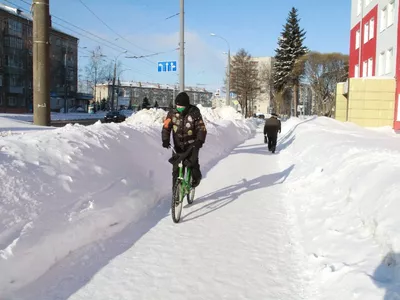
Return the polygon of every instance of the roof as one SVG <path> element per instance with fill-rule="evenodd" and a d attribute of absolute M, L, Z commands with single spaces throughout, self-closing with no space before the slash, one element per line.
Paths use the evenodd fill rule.
<path fill-rule="evenodd" d="M 9 6 L 0 3 L 0 10 L 4 11 L 10 14 L 14 15 L 18 17 L 32 22 L 33 20 L 31 15 L 27 13 L 25 13 L 22 9 Z M 78 40 L 78 38 L 74 36 L 52 26 L 52 30 L 56 32 L 58 32 L 64 35 L 66 35 L 74 39 Z"/>

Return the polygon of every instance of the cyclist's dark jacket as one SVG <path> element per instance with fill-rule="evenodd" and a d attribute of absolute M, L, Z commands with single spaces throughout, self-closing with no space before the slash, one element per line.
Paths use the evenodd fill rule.
<path fill-rule="evenodd" d="M 204 143 L 206 138 L 207 132 L 205 125 L 203 121 L 201 113 L 198 107 L 190 105 L 180 114 L 175 108 L 169 111 L 163 125 L 162 134 L 162 142 L 169 142 L 170 138 L 171 130 L 173 133 L 173 139 L 175 148 L 177 152 L 182 152 L 186 150 L 188 146 L 192 144 L 196 140 Z"/>

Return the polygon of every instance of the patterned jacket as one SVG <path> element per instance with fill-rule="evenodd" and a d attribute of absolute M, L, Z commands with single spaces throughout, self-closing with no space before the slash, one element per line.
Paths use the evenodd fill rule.
<path fill-rule="evenodd" d="M 201 113 L 198 107 L 190 105 L 180 114 L 175 108 L 169 111 L 163 125 L 162 134 L 162 142 L 169 142 L 170 138 L 171 130 L 173 133 L 173 138 L 174 144 L 176 151 L 181 152 L 185 151 L 190 144 L 197 140 L 204 143 L 206 138 L 207 132 L 205 125 L 203 121 Z"/>

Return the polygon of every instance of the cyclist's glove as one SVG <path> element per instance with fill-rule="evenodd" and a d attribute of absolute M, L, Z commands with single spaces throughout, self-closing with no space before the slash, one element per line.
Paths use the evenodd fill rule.
<path fill-rule="evenodd" d="M 193 144 L 195 148 L 199 149 L 202 148 L 203 142 L 198 140 L 196 140 Z"/>
<path fill-rule="evenodd" d="M 171 147 L 169 146 L 171 146 L 169 141 L 163 141 L 162 146 L 167 149 Z"/>

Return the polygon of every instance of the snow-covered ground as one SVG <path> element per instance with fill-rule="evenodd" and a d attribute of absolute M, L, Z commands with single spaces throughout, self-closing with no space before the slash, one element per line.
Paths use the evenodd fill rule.
<path fill-rule="evenodd" d="M 137 113 L 122 124 L 105 124 L 97 123 L 91 126 L 70 125 L 46 131 L 40 130 L 33 130 L 22 135 L 12 135 L 0 139 L 0 236 L 0 298 L 34 281 L 80 248 L 96 246 L 101 241 L 110 238 L 130 224 L 134 224 L 149 213 L 171 190 L 171 166 L 168 162 L 171 152 L 161 147 L 161 129 L 165 111 L 153 109 Z M 210 168 L 215 162 L 253 134 L 256 128 L 254 122 L 243 120 L 232 110 L 220 116 L 202 108 L 209 133 L 201 156 L 202 164 L 205 169 Z"/>
<path fill-rule="evenodd" d="M 102 119 L 107 113 L 107 111 L 100 111 L 93 114 L 85 113 L 58 113 L 52 112 L 51 115 L 51 120 L 72 120 L 95 119 Z M 28 122 L 33 122 L 33 114 L 18 114 L 0 113 L 0 126 L 3 118 L 7 119 L 23 121 Z M 131 116 L 133 112 L 132 111 L 124 110 L 126 111 L 122 111 L 122 113 L 129 117 L 130 116 Z"/>
<path fill-rule="evenodd" d="M 171 181 L 171 166 L 167 163 L 170 153 L 160 147 L 160 126 L 165 113 L 159 110 L 140 112 L 122 124 L 97 124 L 85 127 L 77 125 L 47 131 L 33 131 L 0 139 L 0 185 L 0 233 L 0 299 L 78 300 L 83 299 L 345 299 L 387 300 L 400 298 L 400 224 L 399 211 L 400 137 L 387 128 L 372 130 L 326 118 L 291 119 L 283 123 L 277 154 L 268 154 L 260 128 L 253 138 L 255 120 L 243 120 L 233 112 L 223 109 L 218 112 L 202 109 L 209 133 L 207 142 L 201 151 L 200 160 L 205 177 L 196 191 L 197 196 L 193 205 L 184 207 L 182 223 L 174 224 L 169 213 Z"/>

